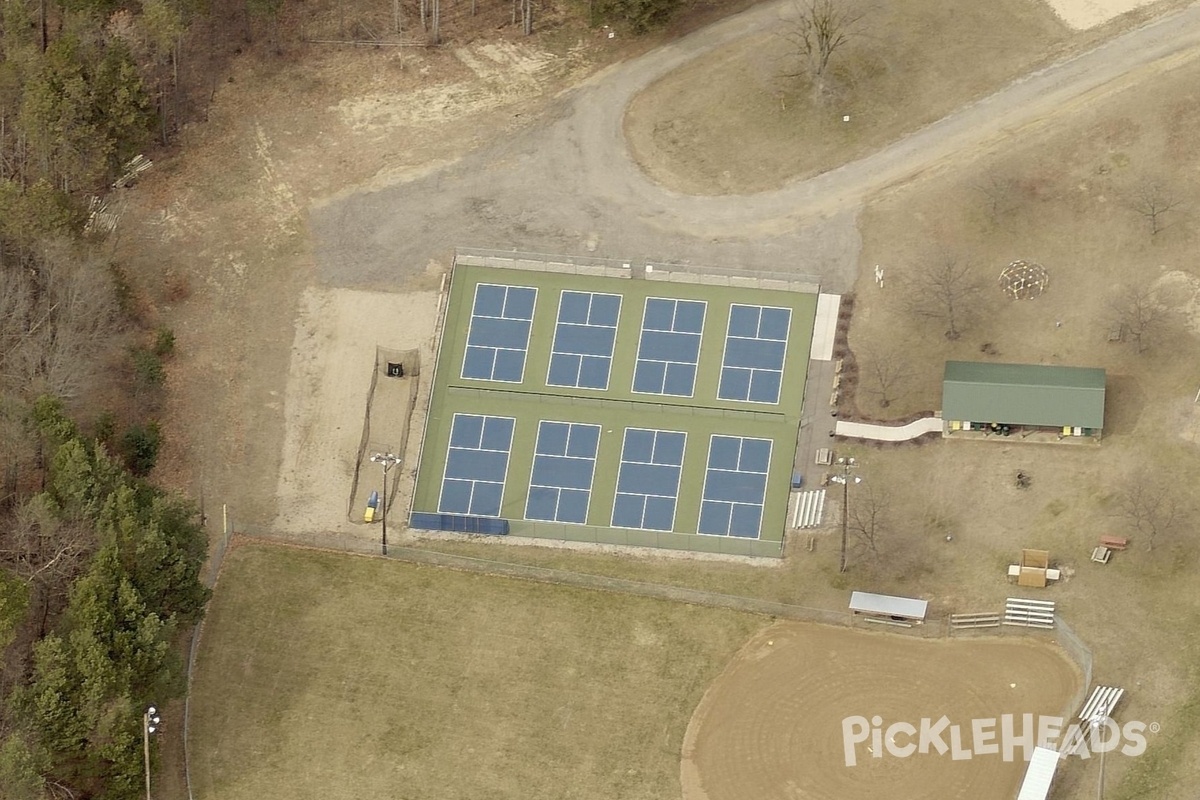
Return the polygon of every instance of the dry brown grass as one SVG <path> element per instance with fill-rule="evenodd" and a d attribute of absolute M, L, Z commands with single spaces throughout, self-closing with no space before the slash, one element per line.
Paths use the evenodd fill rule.
<path fill-rule="evenodd" d="M 1021 545 L 1046 546 L 1077 575 L 1044 595 L 1061 601 L 1067 617 L 1097 649 L 1097 677 L 1129 687 L 1128 717 L 1174 723 L 1176 703 L 1194 690 L 1185 671 L 1197 607 L 1194 560 L 1187 535 L 1150 555 L 1136 548 L 1097 568 L 1084 558 L 1091 538 L 1114 525 L 1110 501 L 1127 471 L 1148 464 L 1184 485 L 1195 485 L 1200 419 L 1194 409 L 1196 344 L 1190 333 L 1140 358 L 1128 348 L 1103 342 L 1102 297 L 1114 280 L 1189 270 L 1197 199 L 1178 223 L 1152 238 L 1119 196 L 1144 168 L 1169 163 L 1180 177 L 1195 172 L 1198 110 L 1194 72 L 1158 79 L 1151 92 L 1134 92 L 1054 139 L 1039 140 L 996 161 L 883 198 L 864 215 L 864 264 L 884 263 L 894 277 L 933 239 L 953 242 L 996 272 L 1013 257 L 1035 258 L 1051 270 L 1051 291 L 1026 305 L 996 301 L 991 315 L 955 345 L 895 314 L 867 277 L 851 332 L 852 345 L 886 334 L 909 348 L 918 367 L 910 388 L 887 414 L 937 407 L 943 358 L 975 356 L 990 341 L 1002 359 L 1097 363 L 1110 369 L 1109 432 L 1099 451 L 950 442 L 883 450 L 849 448 L 864 461 L 863 477 L 892 489 L 898 534 L 928 549 L 929 558 L 868 577 L 861 563 L 837 576 L 835 533 L 821 533 L 815 553 L 796 546 L 786 564 L 760 566 L 455 543 L 430 547 L 833 608 L 842 607 L 849 587 L 931 596 L 940 611 L 989 608 L 1011 591 L 1002 571 Z M 475 132 L 467 125 L 453 138 L 440 128 L 398 151 L 392 136 L 352 135 L 331 109 L 338 98 L 416 83 L 421 65 L 438 75 L 439 61 L 384 68 L 366 53 L 317 53 L 303 71 L 240 63 L 235 84 L 221 85 L 210 126 L 195 133 L 197 158 L 184 165 L 163 164 L 162 186 L 149 186 L 145 216 L 171 205 L 171 221 L 153 233 L 162 253 L 146 247 L 147 276 L 174 258 L 197 280 L 188 310 L 168 321 L 179 331 L 192 378 L 174 409 L 181 421 L 210 406 L 218 411 L 194 431 L 180 421 L 178 441 L 194 440 L 196 452 L 175 454 L 218 494 L 239 499 L 270 495 L 282 436 L 266 389 L 283 383 L 294 299 L 311 273 L 311 256 L 299 236 L 263 242 L 263 225 L 280 222 L 267 174 L 289 185 L 300 204 L 367 177 L 454 155 Z M 336 774 L 374 780 L 381 760 L 408 740 L 371 727 L 373 709 L 398 701 L 397 674 L 435 681 L 447 647 L 477 670 L 465 699 L 485 703 L 500 686 L 486 664 L 468 661 L 489 650 L 513 658 L 518 634 L 492 641 L 496 617 L 477 605 L 502 598 L 463 575 L 433 587 L 406 579 L 419 571 L 397 565 L 309 556 L 275 567 L 276 555 L 245 562 L 254 578 L 215 602 L 197 697 L 212 697 L 210 726 L 229 720 L 225 742 L 198 738 L 192 752 L 216 761 L 194 775 L 223 798 L 284 791 L 255 777 L 321 767 L 328 753 L 342 759 Z M 725 55 L 734 76 L 706 78 L 707 93 L 682 85 L 669 119 L 741 118 L 743 128 L 712 132 L 708 160 L 687 180 L 726 191 L 746 190 L 807 169 L 794 142 L 821 132 L 777 113 L 778 99 L 767 91 L 765 66 Z M 575 633 L 557 663 L 595 652 L 591 630 L 612 633 L 618 623 L 572 599 Z M 1192 798 L 1200 736 L 1183 734 L 1180 755 L 1164 763 L 1174 787 L 1152 797 Z M 1020 203 L 994 220 L 974 186 L 991 173 L 1016 175 Z M 680 630 L 736 640 L 743 622 L 703 629 L 707 612 L 677 609 L 666 616 Z M 390 638 L 415 611 L 446 626 L 410 644 Z M 1034 4 L 1023 5 L 1041 48 L 1061 34 Z M 665 734 L 654 740 L 658 781 L 679 747 Z M 588 679 L 621 703 L 640 698 L 602 674 Z M 428 762 L 404 779 L 431 781 L 459 765 Z M 733 98 L 724 89 L 749 75 L 764 89 Z M 345 699 L 364 712 L 350 720 L 324 713 Z M 1014 22 L 1006 15 L 999 24 L 971 23 L 993 36 L 1007 36 Z M 1035 485 L 1022 494 L 1011 485 L 1017 467 L 1031 472 Z M 1008 2 L 955 7 L 958 15 L 1013 8 Z M 723 656 L 707 638 L 689 645 L 718 664 Z M 299 623 L 312 623 L 321 636 L 280 638 Z M 611 722 L 614 713 L 597 702 L 578 713 Z M 455 707 L 449 683 L 422 685 Z M 747 142 L 745 124 L 762 127 L 772 138 Z M 270 743 L 277 747 L 252 766 L 243 757 Z M 1013 62 L 986 79 L 998 83 L 1021 69 Z M 348 671 L 365 690 L 354 695 L 339 682 Z M 1027 65 L 1033 57 L 1019 41 L 1010 52 Z M 959 24 L 930 4 L 936 25 Z M 1091 776 L 1067 772 L 1067 792 Z M 558 590 L 526 586 L 535 602 Z M 240 338 L 228 333 L 245 328 L 272 335 Z M 997 63 L 1003 52 L 959 61 Z M 558 729 L 542 724 L 529 735 L 548 737 Z M 884 112 L 853 108 L 855 121 Z M 237 717 L 248 708 L 268 712 L 261 718 Z M 447 796 L 440 785 L 413 796 Z M 329 645 L 334 632 L 356 646 Z M 526 616 L 549 603 L 525 602 Z M 520 636 L 539 621 L 523 616 Z M 854 139 L 862 153 L 877 145 Z M 482 630 L 481 645 L 464 641 Z M 692 697 L 675 694 L 680 709 Z"/>
<path fill-rule="evenodd" d="M 844 606 L 846 588 L 866 588 L 924 596 L 938 612 L 990 610 L 1014 589 L 1003 577 L 1021 547 L 1045 547 L 1071 577 L 1038 595 L 1057 601 L 1066 618 L 1095 650 L 1096 679 L 1130 689 L 1118 716 L 1160 723 L 1171 733 L 1151 742 L 1152 770 L 1118 758 L 1107 763 L 1112 797 L 1192 798 L 1200 767 L 1187 757 L 1200 746 L 1197 730 L 1196 622 L 1200 617 L 1194 513 L 1178 533 L 1149 553 L 1139 541 L 1104 567 L 1089 562 L 1090 548 L 1101 533 L 1129 533 L 1116 502 L 1129 476 L 1147 469 L 1187 497 L 1200 479 L 1200 407 L 1194 403 L 1200 347 L 1193 324 L 1200 320 L 1200 272 L 1195 268 L 1200 188 L 1186 177 L 1200 167 L 1200 142 L 1184 133 L 1200 122 L 1199 65 L 1155 76 L 1152 92 L 1140 86 L 1086 109 L 1070 126 L 1025 140 L 1004 152 L 893 192 L 871 204 L 862 217 L 862 266 L 849 342 L 861 352 L 895 343 L 907 350 L 913 374 L 905 392 L 885 410 L 860 392 L 861 412 L 890 419 L 939 408 L 943 362 L 949 358 L 1102 366 L 1109 371 L 1105 439 L 1099 447 L 951 441 L 893 447 L 842 446 L 841 451 L 862 460 L 862 477 L 890 491 L 895 535 L 916 558 L 899 559 L 880 568 L 854 561 L 847 575 L 836 575 L 836 528 L 819 534 L 815 553 L 807 553 L 794 536 L 785 564 L 767 567 L 498 546 L 469 542 L 427 544 L 438 549 L 835 608 Z M 896 300 L 906 271 L 937 246 L 951 247 L 978 263 L 991 282 L 1011 260 L 1024 257 L 1049 269 L 1050 288 L 1036 300 L 1012 302 L 992 283 L 982 315 L 957 341 L 947 341 L 936 323 L 909 318 Z M 1108 343 L 1109 302 L 1117 286 L 1143 282 L 1157 286 L 1178 315 L 1166 333 L 1142 355 L 1131 343 Z M 1187 210 L 1156 236 L 1125 199 L 1144 173 L 1156 173 L 1167 158 Z M 982 187 L 995 175 L 1012 182 L 1012 203 L 996 216 Z M 1063 792 L 1094 791 L 1095 769 L 1072 763 L 1062 777 Z M 1032 487 L 1018 490 L 1013 479 L 1018 469 L 1032 475 Z M 875 263 L 886 268 L 887 289 L 873 285 Z M 836 522 L 839 498 L 834 497 L 828 518 Z"/>
<path fill-rule="evenodd" d="M 880 453 L 875 470 L 911 492 L 910 515 L 929 505 L 950 509 L 962 533 L 937 570 L 959 575 L 967 586 L 989 578 L 1023 546 L 1048 547 L 1061 563 L 1076 570 L 1074 579 L 1048 592 L 1097 651 L 1097 677 L 1132 689 L 1122 717 L 1169 723 L 1197 689 L 1186 652 L 1196 643 L 1177 626 L 1200 615 L 1200 591 L 1196 590 L 1195 505 L 1180 533 L 1150 553 L 1141 541 L 1103 568 L 1088 562 L 1087 552 L 1101 532 L 1129 533 L 1117 500 L 1132 475 L 1147 470 L 1185 498 L 1200 477 L 1196 448 L 1200 432 L 1200 407 L 1195 406 L 1199 282 L 1194 264 L 1200 191 L 1185 176 L 1200 166 L 1198 143 L 1178 133 L 1199 115 L 1194 88 L 1200 69 L 1194 65 L 1154 77 L 1153 92 L 1139 87 L 1090 108 L 1069 127 L 1028 140 L 1001 155 L 882 198 L 865 213 L 863 264 L 883 263 L 892 282 L 881 292 L 867 274 L 859 283 L 859 311 L 850 334 L 850 346 L 864 352 L 884 342 L 905 341 L 922 368 L 920 380 L 887 414 L 939 408 L 941 367 L 946 358 L 1099 366 L 1109 373 L 1105 439 L 1099 448 L 1023 446 L 1015 442 L 941 443 L 904 456 Z M 992 279 L 1014 258 L 1033 259 L 1050 270 L 1050 289 L 1033 301 L 1009 301 L 994 287 L 980 319 L 956 343 L 945 340 L 937 326 L 908 317 L 899 301 L 904 276 L 936 246 L 952 246 L 979 264 Z M 1128 285 L 1154 287 L 1175 315 L 1160 336 L 1140 355 L 1132 342 L 1108 343 L 1112 298 Z M 1190 211 L 1177 214 L 1171 225 L 1155 235 L 1130 201 L 1145 175 L 1158 175 L 1168 152 L 1174 190 Z M 1175 756 L 1158 764 L 1154 797 L 1188 797 L 1196 763 Z M 981 187 L 997 175 L 1013 184 L 1009 209 L 995 216 Z M 1119 783 L 1130 763 L 1110 764 L 1110 782 L 1120 796 L 1141 796 L 1141 776 Z M 1168 746 L 1181 753 L 1194 746 L 1198 733 L 1191 730 Z M 1033 475 L 1029 490 L 1016 489 L 1010 477 L 1017 468 Z M 875 416 L 886 413 L 860 396 L 860 409 Z"/>
<path fill-rule="evenodd" d="M 993 90 L 1040 63 L 1045 63 L 1084 35 L 1072 35 L 1045 3 L 1023 0 L 963 4 L 947 0 L 913 0 L 903 3 L 871 5 L 865 13 L 862 30 L 831 60 L 833 95 L 816 104 L 804 79 L 781 77 L 796 70 L 785 26 L 752 42 L 737 42 L 701 58 L 655 83 L 632 102 L 625 128 L 635 156 L 656 179 L 680 191 L 702 194 L 752 192 L 775 188 L 792 179 L 821 172 L 865 154 Z"/>
<path fill-rule="evenodd" d="M 230 553 L 208 615 L 193 691 L 192 771 L 196 800 L 399 797 L 475 800 L 479 798 L 664 798 L 680 796 L 679 755 L 688 719 L 707 686 L 747 638 L 767 622 L 751 615 L 320 552 L 247 544 Z"/>

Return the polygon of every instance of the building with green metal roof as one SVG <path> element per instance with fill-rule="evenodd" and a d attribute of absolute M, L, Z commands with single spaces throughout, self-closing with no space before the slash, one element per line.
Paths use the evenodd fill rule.
<path fill-rule="evenodd" d="M 1106 374 L 1103 369 L 1097 368 L 955 361 L 947 361 L 944 375 L 942 411 L 944 435 L 965 435 L 1018 434 L 1025 438 L 1037 434 L 1036 439 L 1044 441 L 1049 433 L 1056 439 L 1071 437 L 1089 437 L 1098 441 L 1103 430 Z"/>

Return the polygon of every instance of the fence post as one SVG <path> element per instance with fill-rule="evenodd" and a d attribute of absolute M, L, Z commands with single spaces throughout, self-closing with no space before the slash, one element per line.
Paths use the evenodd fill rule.
<path fill-rule="evenodd" d="M 193 677 L 196 658 L 203 622 L 194 625 L 188 648 L 183 723 L 183 760 L 185 784 L 189 800 L 194 800 L 193 790 L 190 773 L 190 750 L 189 743 L 190 721 L 190 703 L 192 695 Z M 220 543 L 214 551 L 204 583 L 210 590 L 214 588 L 230 540 L 231 532 L 228 504 L 222 503 L 222 531 Z"/>

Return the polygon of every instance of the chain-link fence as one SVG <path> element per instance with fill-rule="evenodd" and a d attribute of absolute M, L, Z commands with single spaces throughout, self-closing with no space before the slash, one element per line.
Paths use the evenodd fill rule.
<path fill-rule="evenodd" d="M 1077 664 L 1082 672 L 1083 678 L 1082 686 L 1070 705 L 1069 708 L 1079 708 L 1083 702 L 1092 684 L 1093 674 L 1093 656 L 1091 650 L 1066 622 L 1058 617 L 1054 631 L 1056 641 L 1070 656 Z"/>
<path fill-rule="evenodd" d="M 814 294 L 820 291 L 820 278 L 814 275 L 757 269 L 721 267 L 665 262 L 566 255 L 556 255 L 459 247 L 455 251 L 455 264 L 583 275 L 594 275 L 627 279 L 636 278 L 661 281 L 775 290 Z"/>
<path fill-rule="evenodd" d="M 184 700 L 183 731 L 183 752 L 184 774 L 189 800 L 194 800 L 190 771 L 189 745 L 190 723 L 190 711 L 194 668 L 204 622 L 202 621 L 193 627 L 188 647 L 186 681 L 186 694 Z M 214 589 L 232 537 L 233 525 L 227 505 L 223 505 L 221 517 L 221 534 L 213 549 L 202 581 L 210 590 Z M 208 529 L 208 519 L 202 515 L 202 524 Z"/>
<path fill-rule="evenodd" d="M 751 420 L 778 424 L 783 416 L 783 412 L 738 408 L 720 408 L 689 405 L 685 402 L 673 403 L 650 400 L 628 400 L 606 397 L 588 397 L 554 394 L 546 391 L 545 396 L 552 398 L 556 406 L 569 406 L 581 408 L 618 409 L 631 414 L 646 414 L 667 413 L 683 416 L 746 420 Z M 495 390 L 475 387 L 451 385 L 445 388 L 445 394 L 452 397 L 486 400 L 495 396 Z"/>
<path fill-rule="evenodd" d="M 845 627 L 851 624 L 849 613 L 695 589 L 545 567 L 466 556 L 389 543 L 387 557 L 409 563 L 447 568 L 552 584 L 620 593 L 638 596 L 742 611 L 780 618 L 812 621 Z M 266 535 L 253 537 L 262 541 L 368 555 L 380 555 L 381 540 L 333 534 L 290 534 L 284 537 Z"/>
<path fill-rule="evenodd" d="M 731 595 L 687 587 L 645 582 L 615 577 L 447 553 L 415 547 L 389 544 L 387 557 L 405 562 L 539 582 L 740 611 L 781 619 L 804 621 L 863 630 L 879 630 L 927 639 L 951 637 L 951 616 L 931 617 L 925 623 L 908 626 L 874 623 L 863 617 L 856 617 L 848 611 L 809 607 L 757 598 Z M 1020 627 L 1005 627 L 974 630 L 955 630 L 954 634 L 1012 635 L 1052 637 L 1078 665 L 1083 675 L 1082 687 L 1069 704 L 1068 709 L 1077 708 L 1091 685 L 1093 660 L 1091 651 L 1071 627 L 1060 619 L 1052 631 Z M 380 555 L 382 541 L 360 536 L 309 533 L 283 536 L 255 535 L 255 539 L 280 544 L 367 555 Z M 226 527 L 225 536 L 215 552 L 210 574 L 214 583 L 232 531 Z M 189 662 L 189 687 L 199 632 L 194 633 Z M 185 765 L 187 746 L 187 714 L 185 709 Z"/>
<path fill-rule="evenodd" d="M 820 278 L 812 275 L 752 269 L 713 267 L 665 262 L 655 262 L 645 266 L 645 279 L 674 282 L 773 290 L 815 294 L 820 291 Z"/>
<path fill-rule="evenodd" d="M 557 255 L 460 247 L 455 250 L 455 265 L 475 266 L 495 268 L 623 278 L 630 278 L 632 273 L 632 262 L 606 258 L 566 255 Z"/>
<path fill-rule="evenodd" d="M 909 627 L 868 622 L 866 617 L 855 618 L 849 611 L 808 607 L 750 597 L 729 595 L 684 587 L 656 584 L 545 567 L 452 554 L 410 546 L 397 546 L 393 541 L 388 548 L 388 557 L 407 562 L 598 590 L 740 610 L 787 619 L 814 621 L 825 624 L 869 630 L 883 630 L 924 638 L 944 638 L 975 635 L 1029 635 L 1053 638 L 1079 666 L 1086 686 L 1091 685 L 1093 657 L 1089 648 L 1067 623 L 1057 617 L 1054 630 L 1007 626 L 972 629 L 951 628 L 951 615 L 928 617 L 924 623 Z M 297 533 L 284 536 L 254 535 L 257 539 L 271 542 L 368 555 L 380 555 L 382 542 L 378 539 L 338 534 Z M 400 524 L 395 529 L 398 534 L 405 529 Z"/>

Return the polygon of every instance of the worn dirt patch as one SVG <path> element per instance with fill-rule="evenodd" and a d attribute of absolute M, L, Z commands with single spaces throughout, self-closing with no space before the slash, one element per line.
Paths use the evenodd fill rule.
<path fill-rule="evenodd" d="M 1085 29 L 1095 27 L 1130 11 L 1151 4 L 1153 0 L 1048 0 L 1049 5 L 1066 24 L 1076 29 Z"/>
<path fill-rule="evenodd" d="M 340 532 L 373 537 L 374 532 L 348 522 L 347 504 L 363 428 L 377 346 L 400 350 L 416 348 L 431 375 L 434 358 L 432 341 L 437 317 L 438 292 L 387 293 L 312 287 L 301 296 L 283 412 L 286 424 L 278 483 L 279 512 L 274 527 L 284 533 Z M 406 507 L 414 460 L 389 473 L 397 482 L 395 507 Z M 389 433 L 378 419 L 371 440 L 382 444 L 403 439 L 399 430 Z M 424 420 L 412 420 L 414 428 Z"/>
<path fill-rule="evenodd" d="M 440 80 L 419 88 L 404 90 L 391 88 L 341 100 L 333 107 L 343 123 L 356 132 L 376 133 L 407 126 L 424 126 L 458 121 L 475 114 L 532 98 L 542 93 L 549 79 L 581 63 L 578 59 L 560 56 L 527 44 L 500 40 L 477 45 L 456 48 L 451 52 L 456 63 L 446 63 L 439 72 Z"/>

